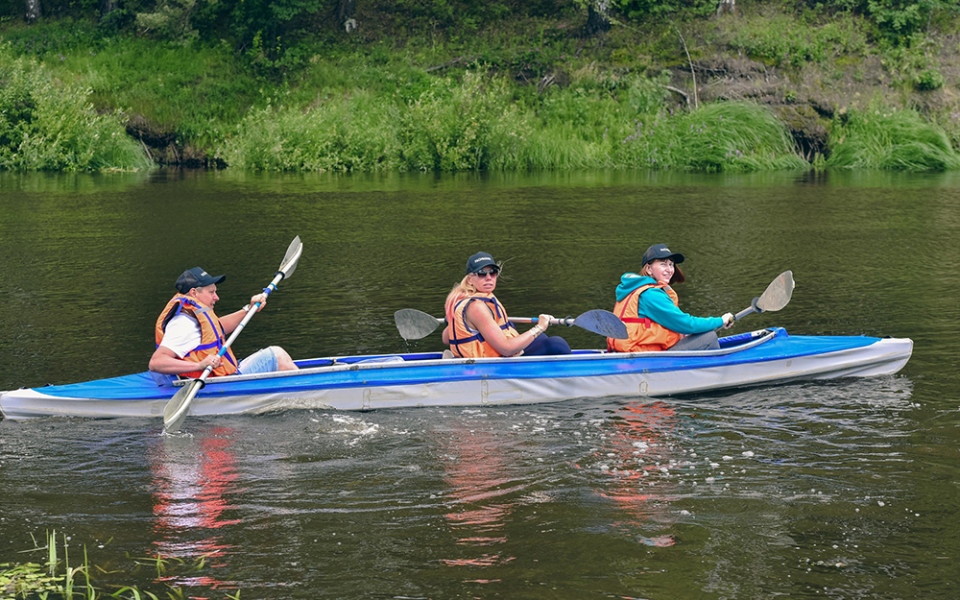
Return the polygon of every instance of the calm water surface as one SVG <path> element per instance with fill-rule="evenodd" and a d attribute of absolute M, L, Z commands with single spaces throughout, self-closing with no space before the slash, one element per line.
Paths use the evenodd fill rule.
<path fill-rule="evenodd" d="M 166 171 L 136 176 L 0 175 L 0 390 L 143 371 L 153 347 L 153 322 L 180 271 L 195 264 L 223 274 L 220 309 L 238 308 L 271 279 L 291 239 L 298 234 L 306 246 L 300 264 L 235 343 L 239 356 L 278 342 L 297 357 L 439 348 L 439 336 L 404 344 L 393 326 L 392 311 L 409 306 L 440 315 L 445 294 L 460 277 L 466 257 L 482 248 L 506 263 L 497 294 L 515 316 L 568 315 L 611 306 L 620 272 L 637 269 L 644 248 L 660 240 L 687 256 L 680 302 L 697 315 L 742 310 L 782 270 L 792 269 L 798 285 L 791 303 L 780 313 L 749 316 L 735 332 L 776 324 L 803 334 L 863 334 L 914 338 L 915 356 L 898 376 L 780 386 L 658 400 L 628 397 L 502 408 L 393 410 L 355 413 L 296 411 L 251 417 L 188 418 L 183 435 L 163 436 L 160 421 L 53 419 L 0 423 L 0 562 L 43 561 L 43 552 L 23 553 L 53 529 L 68 536 L 74 566 L 86 548 L 102 589 L 130 583 L 163 596 L 164 585 L 181 586 L 190 598 L 304 598 L 957 598 L 960 551 L 960 345 L 960 175 L 911 176 L 882 174 L 719 176 L 606 173 L 480 177 L 288 177 Z M 577 347 L 599 347 L 603 340 L 581 330 L 554 330 Z"/>

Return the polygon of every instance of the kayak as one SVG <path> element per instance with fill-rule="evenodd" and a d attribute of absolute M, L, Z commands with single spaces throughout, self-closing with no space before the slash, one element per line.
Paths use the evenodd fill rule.
<path fill-rule="evenodd" d="M 209 378 L 197 393 L 190 408 L 189 415 L 253 414 L 290 409 L 364 410 L 440 406 L 484 406 L 535 403 L 617 396 L 629 400 L 816 379 L 889 375 L 902 369 L 912 354 L 913 343 L 911 339 L 861 336 L 793 336 L 782 328 L 771 328 L 720 338 L 718 349 L 702 350 L 625 353 L 577 349 L 573 354 L 557 356 L 526 356 L 470 359 L 449 358 L 438 352 L 330 357 L 296 361 L 301 370 Z M 46 417 L 162 417 L 165 405 L 188 381 L 144 372 L 78 383 L 14 390 L 0 393 L 0 410 L 7 420 Z"/>

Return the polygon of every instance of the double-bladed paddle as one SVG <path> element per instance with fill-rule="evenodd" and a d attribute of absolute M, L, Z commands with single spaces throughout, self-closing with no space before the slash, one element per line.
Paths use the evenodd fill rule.
<path fill-rule="evenodd" d="M 186 417 L 191 403 L 198 392 L 205 384 L 205 380 L 212 370 L 213 366 L 207 366 L 200 376 L 186 384 L 169 400 L 164 409 L 164 432 L 177 432 Z M 298 235 L 290 244 L 273 280 L 263 291 L 268 296 L 275 290 L 279 282 L 293 273 L 302 252 L 303 246 Z M 253 305 L 220 349 L 217 355 L 221 357 L 225 354 L 234 341 L 259 308 L 260 302 Z"/>
<path fill-rule="evenodd" d="M 755 312 L 759 313 L 779 311 L 789 303 L 795 286 L 792 271 L 788 270 L 782 273 L 771 282 L 761 296 L 754 298 L 750 306 L 734 315 L 734 323 L 746 316 Z M 707 332 L 686 336 L 669 350 L 702 350 L 716 347 L 717 329 Z"/>
<path fill-rule="evenodd" d="M 558 324 L 568 326 L 575 326 L 603 336 L 619 339 L 627 339 L 627 331 L 623 322 L 614 313 L 601 309 L 594 309 L 586 312 L 574 318 L 553 319 L 550 324 Z M 396 311 L 394 315 L 396 326 L 401 336 L 406 340 L 420 339 L 435 331 L 438 327 L 446 322 L 444 318 L 437 318 L 416 309 L 407 308 Z M 538 319 L 526 317 L 509 317 L 509 321 L 515 323 L 536 323 Z"/>

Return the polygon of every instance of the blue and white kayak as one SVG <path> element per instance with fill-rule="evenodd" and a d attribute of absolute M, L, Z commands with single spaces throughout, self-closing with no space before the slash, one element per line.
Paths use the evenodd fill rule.
<path fill-rule="evenodd" d="M 301 409 L 367 410 L 389 408 L 525 404 L 613 396 L 629 399 L 696 393 L 747 386 L 768 385 L 800 380 L 887 375 L 901 370 L 912 355 L 911 339 L 858 336 L 792 336 L 780 327 L 721 338 L 719 350 L 614 353 L 598 350 L 579 350 L 570 355 L 472 359 L 445 358 L 440 352 L 319 358 L 296 361 L 301 370 L 262 374 L 209 378 L 191 405 L 191 415 L 220 415 Z M 0 410 L 8 420 L 55 416 L 80 417 L 161 417 L 167 403 L 184 383 L 146 372 L 86 382 L 15 390 L 0 394 Z"/>

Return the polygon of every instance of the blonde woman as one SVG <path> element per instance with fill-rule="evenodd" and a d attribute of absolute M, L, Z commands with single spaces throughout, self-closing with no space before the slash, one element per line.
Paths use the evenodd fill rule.
<path fill-rule="evenodd" d="M 454 356 L 466 358 L 512 356 L 520 354 L 529 355 L 565 354 L 571 353 L 569 345 L 563 338 L 543 334 L 554 317 L 542 313 L 533 327 L 522 334 L 511 324 L 504 308 L 494 294 L 501 268 L 487 252 L 478 252 L 470 257 L 466 264 L 466 274 L 460 283 L 453 287 L 447 298 L 445 305 L 446 327 L 443 332 L 443 342 L 450 345 L 450 349 Z"/>

